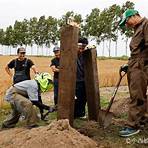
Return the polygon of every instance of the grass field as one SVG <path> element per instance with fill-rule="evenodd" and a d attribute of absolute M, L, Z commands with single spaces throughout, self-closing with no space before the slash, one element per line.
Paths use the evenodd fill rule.
<path fill-rule="evenodd" d="M 120 65 L 121 65 L 127 62 L 126 61 L 118 60 L 108 59 L 110 60 L 97 60 L 98 69 L 99 79 L 99 85 L 100 87 L 113 86 L 115 85 L 118 79 L 119 75 L 119 73 L 118 73 Z M 12 80 L 5 71 L 5 67 L 8 62 L 14 58 L 16 58 L 16 56 L 0 56 L 0 62 L 1 60 L 0 67 L 0 102 L 0 106 L 4 105 L 3 104 L 3 98 L 6 90 L 11 86 Z M 51 57 L 27 57 L 31 59 L 32 59 L 39 71 L 40 72 L 47 72 L 52 73 L 50 68 L 49 66 L 51 59 Z M 126 79 L 124 79 L 121 85 L 126 85 Z M 32 70 L 31 73 L 32 79 L 34 74 L 33 75 Z"/>

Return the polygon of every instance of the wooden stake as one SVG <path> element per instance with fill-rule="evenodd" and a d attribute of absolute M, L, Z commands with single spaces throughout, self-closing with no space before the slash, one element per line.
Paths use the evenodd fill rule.
<path fill-rule="evenodd" d="M 61 52 L 60 63 L 59 82 L 59 87 L 58 110 L 58 119 L 69 119 L 70 124 L 71 126 L 73 125 L 74 115 L 74 99 L 75 95 L 76 79 L 76 70 L 77 52 L 78 34 L 79 30 L 78 27 L 67 25 L 62 29 L 61 36 Z"/>
<path fill-rule="evenodd" d="M 88 108 L 88 112 L 89 120 L 93 120 L 98 121 L 98 114 L 100 107 L 100 99 L 99 84 L 98 77 L 97 62 L 96 55 L 97 57 L 96 49 L 87 49 L 89 50 L 85 50 L 83 54 L 84 58 L 85 78 L 86 92 Z"/>

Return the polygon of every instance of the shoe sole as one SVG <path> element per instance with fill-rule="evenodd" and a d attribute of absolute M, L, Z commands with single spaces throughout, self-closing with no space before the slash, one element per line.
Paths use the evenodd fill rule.
<path fill-rule="evenodd" d="M 122 137 L 128 137 L 139 133 L 140 131 L 141 130 L 137 130 L 136 132 L 126 135 L 119 135 Z"/>

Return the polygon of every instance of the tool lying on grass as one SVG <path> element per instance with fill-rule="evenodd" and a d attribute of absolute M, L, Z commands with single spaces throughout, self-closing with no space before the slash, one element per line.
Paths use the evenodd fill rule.
<path fill-rule="evenodd" d="M 46 116 L 47 118 L 48 114 L 53 112 L 57 110 L 53 107 L 50 107 L 49 109 L 45 114 L 41 113 L 41 120 L 46 121 Z"/>
<path fill-rule="evenodd" d="M 119 75 L 120 75 L 119 79 L 115 87 L 113 94 L 111 98 L 108 106 L 106 110 L 101 110 L 103 109 L 99 110 L 99 117 L 98 115 L 99 122 L 102 127 L 107 128 L 110 124 L 112 120 L 112 118 L 114 115 L 111 111 L 110 113 L 110 109 L 112 105 L 117 92 L 121 81 L 123 77 L 124 77 L 127 72 L 128 71 L 125 71 L 121 69 L 123 67 L 121 67 L 119 71 Z"/>

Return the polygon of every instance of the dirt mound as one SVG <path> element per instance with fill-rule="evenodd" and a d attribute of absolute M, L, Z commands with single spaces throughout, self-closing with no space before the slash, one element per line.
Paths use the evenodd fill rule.
<path fill-rule="evenodd" d="M 98 146 L 97 145 L 94 141 L 87 137 L 81 134 L 70 126 L 68 121 L 66 118 L 65 120 L 53 121 L 50 125 L 42 127 L 36 128 L 29 130 L 24 129 L 22 128 L 18 128 L 2 131 L 0 133 L 0 148 L 4 147 L 7 148 L 52 148 L 95 148 Z"/>

